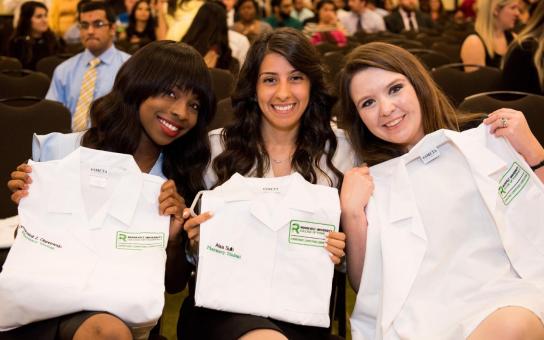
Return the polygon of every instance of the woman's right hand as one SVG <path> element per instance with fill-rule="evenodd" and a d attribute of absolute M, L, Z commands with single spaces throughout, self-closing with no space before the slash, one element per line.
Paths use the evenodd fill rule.
<path fill-rule="evenodd" d="M 374 189 L 373 180 L 368 168 L 364 163 L 361 167 L 357 167 L 350 170 L 345 173 L 343 182 L 340 193 L 340 198 L 342 213 L 345 214 L 357 214 L 361 212 L 367 204 Z"/>
<path fill-rule="evenodd" d="M 13 194 L 11 195 L 11 199 L 14 203 L 19 204 L 20 200 L 28 195 L 29 185 L 33 182 L 29 174 L 32 172 L 31 166 L 25 163 L 18 165 L 15 171 L 11 172 L 11 180 L 8 181 L 7 185 L 9 189 Z"/>
<path fill-rule="evenodd" d="M 185 220 L 183 227 L 187 234 L 189 239 L 191 249 L 195 250 L 199 241 L 200 224 L 208 220 L 213 216 L 213 212 L 206 212 L 196 216 L 191 217 L 190 208 L 185 208 L 183 213 L 183 217 Z"/>

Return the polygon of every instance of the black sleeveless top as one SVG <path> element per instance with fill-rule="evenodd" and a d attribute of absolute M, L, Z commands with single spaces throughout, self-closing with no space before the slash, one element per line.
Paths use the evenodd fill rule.
<path fill-rule="evenodd" d="M 486 45 L 481 36 L 476 32 L 475 32 L 482 42 L 484 46 L 485 52 L 485 66 L 500 68 L 503 55 L 499 55 L 498 53 L 495 53 L 493 59 L 489 54 Z M 513 41 L 514 37 L 511 31 L 504 31 L 507 44 L 508 46 Z"/>

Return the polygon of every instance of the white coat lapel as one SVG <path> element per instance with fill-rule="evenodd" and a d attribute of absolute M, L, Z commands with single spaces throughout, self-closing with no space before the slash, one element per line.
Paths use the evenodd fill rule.
<path fill-rule="evenodd" d="M 409 293 L 414 280 L 418 272 L 425 253 L 427 240 L 424 228 L 417 208 L 405 165 L 402 157 L 397 163 L 393 175 L 393 181 L 390 186 L 389 195 L 388 217 L 385 221 L 382 233 L 383 275 L 383 306 L 382 329 L 385 334 L 401 308 Z"/>

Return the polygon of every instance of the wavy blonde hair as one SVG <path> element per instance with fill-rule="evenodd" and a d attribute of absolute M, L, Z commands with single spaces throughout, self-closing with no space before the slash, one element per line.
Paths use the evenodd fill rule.
<path fill-rule="evenodd" d="M 493 37 L 495 21 L 495 13 L 508 5 L 518 1 L 516 0 L 477 0 L 477 14 L 475 24 L 475 30 L 480 36 L 489 55 L 493 58 L 496 53 L 493 42 Z"/>
<path fill-rule="evenodd" d="M 540 0 L 538 4 L 527 23 L 525 27 L 516 38 L 516 42 L 520 45 L 531 38 L 537 42 L 537 48 L 533 57 L 533 61 L 538 73 L 539 81 L 541 89 L 544 90 L 544 1 Z"/>

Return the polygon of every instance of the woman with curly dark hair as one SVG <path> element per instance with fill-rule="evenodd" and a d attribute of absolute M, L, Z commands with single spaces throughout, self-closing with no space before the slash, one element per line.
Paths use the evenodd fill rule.
<path fill-rule="evenodd" d="M 48 9 L 42 2 L 30 1 L 22 4 L 19 20 L 14 33 L 9 42 L 9 50 L 8 54 L 20 60 L 24 68 L 34 70 L 38 60 L 56 53 L 60 51 L 60 45 L 58 40 L 54 33 L 49 28 L 47 19 Z"/>
<path fill-rule="evenodd" d="M 169 179 L 162 185 L 159 199 L 160 215 L 171 215 L 170 231 L 166 251 L 166 290 L 171 291 L 183 288 L 192 272 L 185 255 L 186 236 L 182 229 L 183 220 L 181 213 L 185 206 L 184 199 L 191 201 L 198 191 L 204 188 L 203 174 L 210 160 L 210 148 L 205 128 L 215 110 L 215 102 L 211 88 L 211 79 L 205 63 L 199 53 L 188 45 L 171 41 L 157 41 L 147 45 L 134 54 L 119 70 L 111 92 L 92 103 L 91 109 L 92 127 L 85 132 L 66 134 L 55 133 L 39 137 L 40 152 L 34 152 L 36 162 L 62 158 L 79 146 L 95 149 L 132 155 L 141 171 Z M 120 339 L 147 338 L 149 329 L 129 329 L 124 321 L 111 314 L 101 312 L 87 311 L 49 320 L 54 339 L 71 339 L 76 335 L 102 333 Z M 13 174 L 8 186 L 14 193 L 11 198 L 17 203 L 28 194 L 31 168 L 23 163 Z M 20 336 L 31 330 L 39 331 L 39 327 L 30 324 L 13 330 Z M 42 333 L 39 338 L 47 338 Z"/>
<path fill-rule="evenodd" d="M 243 65 L 235 92 L 232 97 L 235 118 L 232 124 L 223 129 L 215 130 L 210 133 L 210 141 L 212 149 L 213 165 L 205 179 L 209 185 L 220 185 L 236 173 L 250 177 L 278 177 L 297 172 L 310 183 L 338 187 L 342 180 L 342 171 L 354 164 L 353 154 L 343 134 L 331 127 L 331 108 L 333 101 L 326 89 L 323 77 L 323 68 L 316 50 L 302 33 L 290 28 L 283 28 L 263 35 L 254 42 Z M 327 338 L 329 329 L 299 325 L 251 315 L 223 312 L 194 306 L 193 296 L 184 301 L 178 326 L 178 337 L 185 339 L 207 338 L 238 339 L 261 339 L 268 336 L 272 339 Z M 327 249 L 334 263 L 339 263 L 344 253 L 344 233 L 330 232 Z M 210 214 L 204 213 L 187 221 L 184 226 L 193 247 L 199 239 L 199 224 L 210 218 Z"/>

